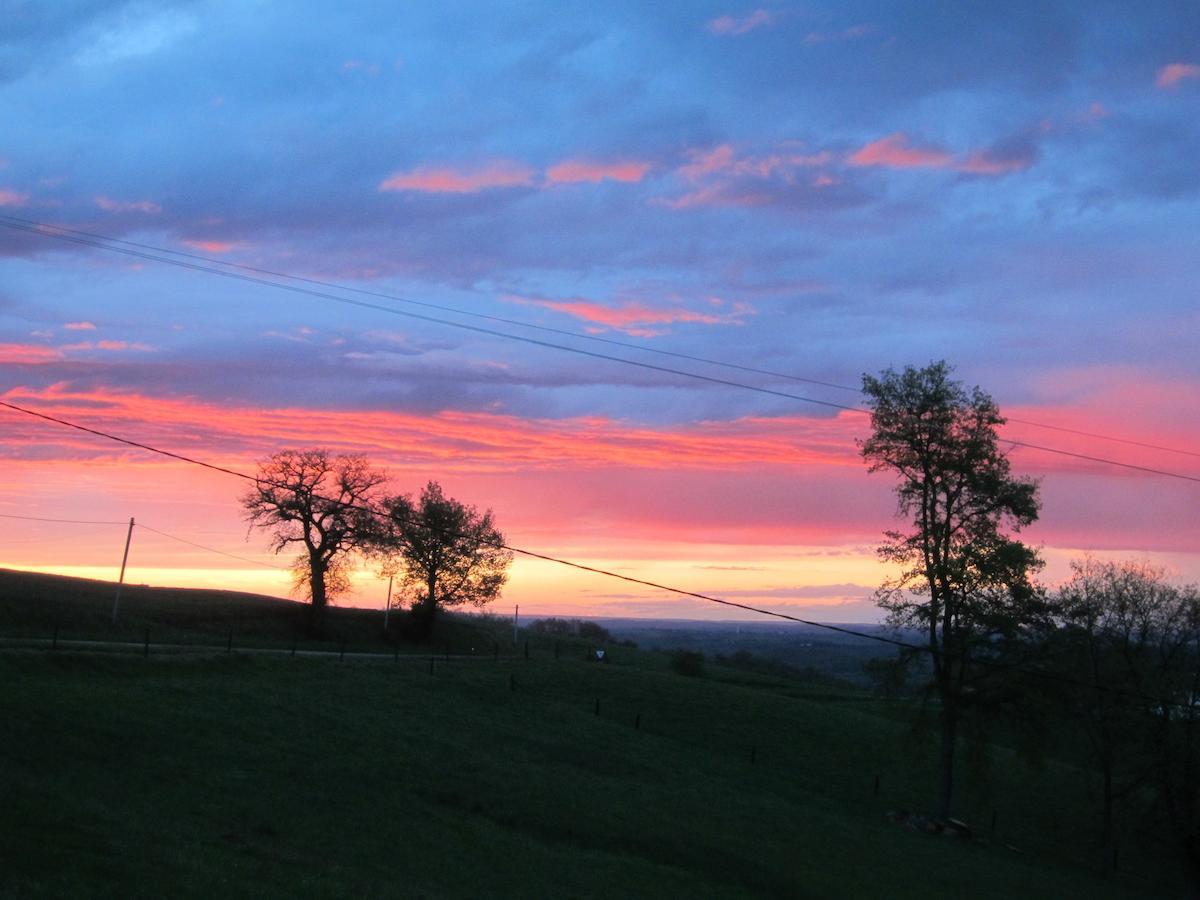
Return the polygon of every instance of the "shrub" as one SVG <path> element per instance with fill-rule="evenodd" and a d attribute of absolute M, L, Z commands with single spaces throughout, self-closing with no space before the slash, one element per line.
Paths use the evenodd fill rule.
<path fill-rule="evenodd" d="M 594 622 L 569 619 L 551 618 L 537 620 L 531 624 L 530 631 L 536 634 L 560 637 L 576 637 L 598 643 L 612 643 L 612 636 L 604 627 Z"/>
<path fill-rule="evenodd" d="M 678 674 L 690 677 L 699 677 L 703 675 L 705 658 L 703 653 L 684 650 L 677 650 L 671 655 L 670 668 Z"/>

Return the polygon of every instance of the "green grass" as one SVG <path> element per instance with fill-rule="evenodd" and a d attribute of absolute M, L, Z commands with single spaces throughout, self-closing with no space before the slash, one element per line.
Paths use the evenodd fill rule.
<path fill-rule="evenodd" d="M 384 633 L 382 610 L 328 607 L 322 633 L 315 637 L 309 629 L 309 611 L 306 603 L 240 592 L 124 585 L 117 624 L 111 622 L 115 585 L 107 582 L 0 569 L 0 638 L 83 640 L 142 642 L 148 634 L 152 642 L 226 647 L 231 635 L 236 646 L 281 649 L 346 650 L 370 652 L 428 652 L 431 647 L 442 653 L 448 644 L 452 652 L 490 655 L 499 635 L 511 634 L 510 627 L 446 616 L 429 645 L 411 646 L 398 639 L 400 616 L 393 612 L 390 632 Z M 511 643 L 501 652 L 512 652 Z"/>
<path fill-rule="evenodd" d="M 0 655 L 0 896 L 130 896 L 479 897 L 494 896 L 897 897 L 1124 897 L 1181 895 L 1180 883 L 1145 847 L 1124 852 L 1122 873 L 1107 873 L 1086 832 L 1086 776 L 1054 761 L 1034 772 L 997 748 L 986 792 L 964 773 L 962 814 L 985 826 L 975 842 L 931 837 L 886 821 L 889 808 L 926 809 L 933 782 L 929 748 L 886 704 L 849 691 L 709 667 L 709 678 L 685 678 L 667 671 L 663 656 L 616 647 L 612 664 L 584 663 L 582 648 L 564 645 L 558 660 L 552 642 L 534 645 L 531 661 L 465 661 L 428 667 L 417 660 L 366 662 L 225 654 L 160 657 L 23 650 Z M 1000 810 L 997 834 L 986 829 L 992 808 Z"/>

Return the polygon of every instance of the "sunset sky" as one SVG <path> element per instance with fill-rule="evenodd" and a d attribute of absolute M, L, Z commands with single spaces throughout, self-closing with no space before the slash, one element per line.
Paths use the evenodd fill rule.
<path fill-rule="evenodd" d="M 1151 560 L 1187 582 L 1200 579 L 1200 4 L 1180 3 L 551 3 L 275 4 L 248 2 L 15 2 L 0 4 L 0 223 L 38 222 L 194 255 L 176 258 L 205 268 L 231 262 L 339 285 L 307 288 L 392 309 L 853 407 L 862 374 L 944 358 L 1000 402 L 1008 438 L 1189 476 L 1180 479 L 1012 446 L 1014 470 L 1042 479 L 1043 516 L 1024 536 L 1043 549 L 1049 585 L 1083 552 Z M 511 544 L 631 575 L 828 622 L 875 621 L 871 593 L 887 573 L 872 550 L 895 519 L 891 476 L 867 473 L 855 445 L 870 421 L 862 414 L 519 341 L 4 227 L 0 229 L 0 399 L 245 472 L 275 450 L 316 446 L 368 455 L 405 492 L 435 478 L 456 498 L 492 509 Z M 0 409 L 0 515 L 102 522 L 129 520 L 249 561 L 233 559 L 145 530 L 135 531 L 128 580 L 140 583 L 213 586 L 286 594 L 291 579 L 241 517 L 236 480 Z M 729 610 L 518 558 L 500 612 L 727 618 Z M 125 535 L 123 526 L 0 518 L 0 565 L 115 579 Z M 364 570 L 349 604 L 381 604 L 384 584 Z M 348 292 L 347 287 L 513 321 L 505 324 Z M 814 384 L 636 349 L 663 350 L 827 383 Z"/>

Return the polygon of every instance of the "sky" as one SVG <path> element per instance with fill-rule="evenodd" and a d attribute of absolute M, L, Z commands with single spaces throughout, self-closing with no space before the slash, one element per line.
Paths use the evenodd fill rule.
<path fill-rule="evenodd" d="M 989 391 L 1009 418 L 1004 438 L 1190 476 L 1189 480 L 1005 444 L 1015 472 L 1041 479 L 1042 517 L 1021 534 L 1045 556 L 1044 582 L 1055 585 L 1083 553 L 1150 561 L 1181 581 L 1200 580 L 1200 7 L 1193 3 L 512 3 L 0 2 L 0 341 L 0 399 L 248 473 L 274 451 L 310 447 L 364 454 L 404 493 L 437 479 L 451 496 L 493 511 L 510 544 L 628 575 L 827 622 L 876 621 L 872 592 L 890 574 L 873 550 L 896 521 L 892 476 L 867 473 L 855 443 L 867 435 L 867 416 L 797 398 L 856 406 L 862 375 L 946 358 L 964 383 Z M 139 583 L 226 587 L 286 595 L 291 578 L 242 516 L 239 481 L 9 411 L 0 412 L 0 566 L 116 578 L 129 517 L 137 518 L 127 579 Z M 729 617 L 729 609 L 518 557 L 499 611 L 606 616 Z M 207 271 L 231 263 L 329 284 L 289 281 L 309 294 Z M 387 584 L 363 568 L 344 604 L 381 605 Z M 11 227 L 30 221 L 133 243 L 70 240 Z"/>

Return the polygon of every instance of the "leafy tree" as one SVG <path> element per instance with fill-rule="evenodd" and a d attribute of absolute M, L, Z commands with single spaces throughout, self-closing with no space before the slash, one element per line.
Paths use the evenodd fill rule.
<path fill-rule="evenodd" d="M 386 480 L 383 474 L 371 468 L 365 458 L 355 455 L 332 455 L 324 449 L 284 450 L 261 462 L 254 486 L 239 498 L 251 525 L 270 532 L 272 549 L 277 553 L 296 546 L 300 549 L 293 565 L 298 585 L 304 588 L 310 600 L 310 628 L 320 629 L 329 599 L 348 588 L 348 563 L 350 555 L 364 545 L 372 515 L 366 507 L 374 490 Z"/>
<path fill-rule="evenodd" d="M 888 531 L 877 552 L 882 560 L 900 565 L 900 573 L 877 590 L 876 599 L 894 626 L 918 629 L 931 657 L 931 691 L 938 701 L 940 744 L 938 755 L 937 810 L 942 819 L 950 816 L 957 740 L 965 715 L 978 706 L 989 670 L 983 663 L 995 656 L 1004 639 L 1015 639 L 1040 610 L 1039 595 L 1030 578 L 1042 565 L 1036 552 L 1005 533 L 1036 521 L 1039 507 L 1036 481 L 1012 476 L 1008 460 L 999 447 L 996 428 L 1004 422 L 992 398 L 977 387 L 969 392 L 950 377 L 951 369 L 943 360 L 920 369 L 886 370 L 879 377 L 863 376 L 863 387 L 872 415 L 872 435 L 859 445 L 870 472 L 885 470 L 897 475 L 898 514 L 911 520 L 908 531 Z"/>
<path fill-rule="evenodd" d="M 1101 787 L 1103 837 L 1106 845 L 1114 843 L 1119 801 L 1151 791 L 1158 801 L 1158 811 L 1168 823 L 1194 880 L 1200 885 L 1200 727 L 1198 651 L 1200 636 L 1200 600 L 1195 587 L 1180 588 L 1167 583 L 1165 571 L 1140 562 L 1104 562 L 1089 558 L 1072 564 L 1073 576 L 1054 596 L 1053 619 L 1055 626 L 1041 647 L 1050 671 L 1066 676 L 1058 684 L 1060 711 L 1086 734 Z"/>
<path fill-rule="evenodd" d="M 499 597 L 514 553 L 505 547 L 503 535 L 495 526 L 492 511 L 479 512 L 476 508 L 447 497 L 438 483 L 430 480 L 416 501 L 407 495 L 387 497 L 380 501 L 377 529 L 372 541 L 372 552 L 383 560 L 384 569 L 400 575 L 400 591 L 411 599 L 413 630 L 417 636 L 428 636 L 438 608 L 468 604 L 481 606 Z"/>

